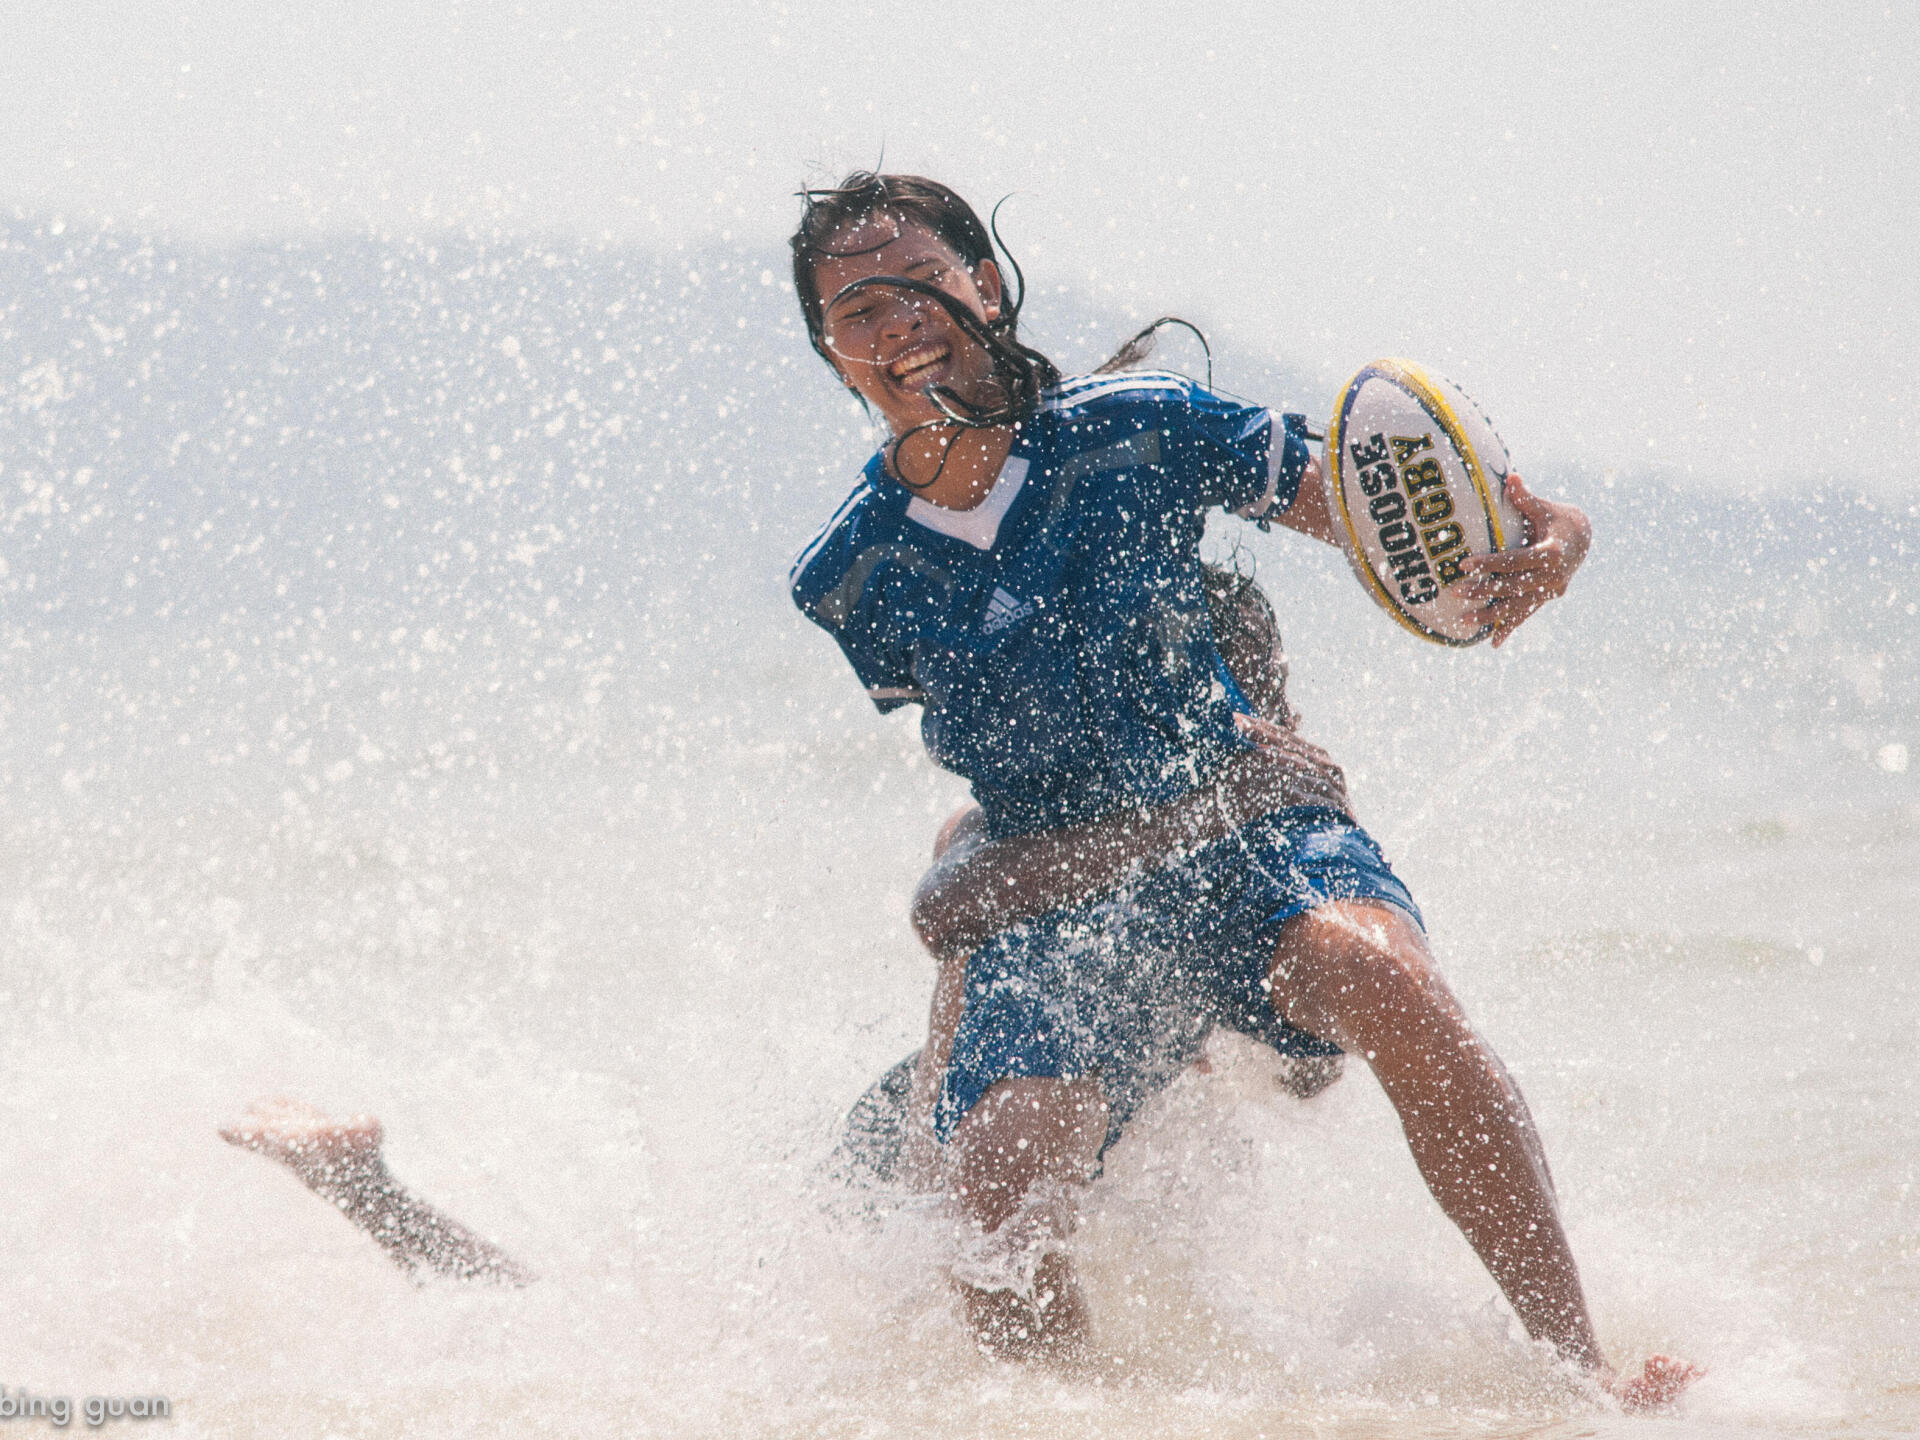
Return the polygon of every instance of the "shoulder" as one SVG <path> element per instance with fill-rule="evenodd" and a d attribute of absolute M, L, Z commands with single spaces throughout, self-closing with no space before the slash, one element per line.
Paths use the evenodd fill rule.
<path fill-rule="evenodd" d="M 1043 393 L 1032 444 L 1052 469 L 1072 475 L 1127 471 L 1159 465 L 1163 457 L 1162 438 L 1182 435 L 1191 428 L 1192 398 L 1198 387 L 1185 376 L 1161 371 L 1125 371 L 1066 379 Z"/>
<path fill-rule="evenodd" d="M 1125 470 L 1143 484 L 1169 466 L 1186 476 L 1197 459 L 1211 466 L 1229 454 L 1261 467 L 1262 476 L 1274 420 L 1267 409 L 1213 392 L 1185 375 L 1162 371 L 1125 371 L 1072 378 L 1052 387 L 1043 398 L 1039 443 L 1050 449 L 1055 468 L 1090 473 Z"/>
<path fill-rule="evenodd" d="M 796 605 L 811 616 L 817 616 L 821 600 L 841 585 L 861 547 L 869 542 L 877 527 L 885 526 L 886 494 L 871 461 L 858 483 L 832 515 L 795 558 L 789 572 L 789 588 Z"/>
<path fill-rule="evenodd" d="M 1271 413 L 1262 406 L 1211 390 L 1183 374 L 1161 371 L 1126 371 L 1071 378 L 1049 389 L 1042 398 L 1042 415 L 1072 430 L 1092 426 L 1099 420 L 1137 428 L 1157 426 L 1175 434 L 1218 439 L 1265 431 Z"/>
<path fill-rule="evenodd" d="M 1066 415 L 1091 415 L 1144 407 L 1189 408 L 1196 393 L 1205 393 L 1187 377 L 1170 372 L 1138 370 L 1066 378 L 1042 394 L 1042 413 Z"/>

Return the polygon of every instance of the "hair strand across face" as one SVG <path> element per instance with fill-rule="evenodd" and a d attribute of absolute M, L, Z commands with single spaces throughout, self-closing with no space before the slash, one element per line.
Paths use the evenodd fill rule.
<path fill-rule="evenodd" d="M 946 245 L 970 272 L 994 257 L 999 232 L 984 225 L 968 204 L 949 188 L 924 177 L 859 172 L 849 175 L 838 187 L 802 191 L 806 210 L 791 242 L 795 288 L 814 348 L 833 365 L 825 334 L 827 307 L 858 289 L 879 288 L 923 296 L 942 306 L 960 330 L 987 352 L 1000 401 L 977 406 L 942 386 L 928 395 L 943 417 L 916 427 L 892 440 L 893 473 L 912 489 L 925 489 L 940 477 L 910 480 L 897 465 L 901 445 L 920 431 L 938 427 L 989 428 L 1022 423 L 1038 410 L 1043 392 L 1061 378 L 1051 359 L 1019 341 L 1017 327 L 1025 286 L 1021 270 L 1001 241 L 998 245 L 1018 284 L 992 319 L 984 319 L 940 288 L 905 276 L 867 276 L 833 296 L 821 296 L 815 278 L 820 260 L 877 252 L 907 224 L 919 225 Z M 941 450 L 943 467 L 950 444 Z"/>
<path fill-rule="evenodd" d="M 1045 391 L 1060 381 L 1060 373 L 1051 359 L 1018 339 L 1018 322 L 1025 296 L 1024 273 L 998 231 L 999 201 L 988 224 L 951 188 L 921 176 L 855 171 L 835 187 L 801 190 L 806 211 L 790 241 L 795 289 L 814 349 L 839 372 L 825 332 L 829 307 L 862 290 L 881 289 L 921 296 L 942 306 L 959 330 L 987 352 L 1000 402 L 974 405 L 944 385 L 930 388 L 928 398 L 942 414 L 891 439 L 888 468 L 908 489 L 926 489 L 938 480 L 958 431 L 949 436 L 934 474 L 926 479 L 909 478 L 900 467 L 901 446 L 921 432 L 944 427 L 987 428 L 1021 424 L 1038 411 Z M 1015 283 L 992 319 L 985 319 L 939 287 L 901 275 L 869 275 L 828 297 L 818 293 L 817 272 L 820 261 L 876 253 L 897 238 L 903 225 L 917 225 L 941 241 L 970 272 L 1002 255 Z M 1174 324 L 1194 333 L 1207 357 L 1207 386 L 1212 386 L 1212 357 L 1205 335 L 1187 320 L 1165 315 L 1132 336 L 1096 373 L 1127 369 L 1148 357 L 1159 329 Z"/>

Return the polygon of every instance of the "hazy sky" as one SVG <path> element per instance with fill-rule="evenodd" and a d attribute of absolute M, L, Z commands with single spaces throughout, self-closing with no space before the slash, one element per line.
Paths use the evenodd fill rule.
<path fill-rule="evenodd" d="M 1376 353 L 1422 358 L 1466 385 L 1492 414 L 1517 454 L 1631 469 L 1652 462 L 1724 484 L 1823 476 L 1919 494 L 1920 132 L 1914 118 L 1920 11 L 1914 4 L 1466 4 L 699 5 L 510 3 L 4 0 L 0 72 L 0 204 L 29 214 L 220 238 L 332 229 L 407 232 L 460 224 L 661 242 L 718 234 L 773 245 L 793 223 L 795 185 L 877 160 L 942 176 L 983 204 L 1013 191 L 1005 227 L 1039 292 L 1063 286 L 1152 315 L 1172 308 L 1322 376 L 1321 393 L 1273 398 L 1323 413 L 1344 376 Z"/>

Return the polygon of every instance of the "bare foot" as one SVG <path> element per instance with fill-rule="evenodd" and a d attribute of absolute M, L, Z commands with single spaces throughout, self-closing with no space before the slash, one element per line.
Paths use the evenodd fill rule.
<path fill-rule="evenodd" d="M 283 1098 L 254 1102 L 243 1119 L 218 1131 L 230 1143 L 268 1156 L 287 1165 L 309 1188 L 334 1205 L 351 1222 L 372 1236 L 396 1264 L 416 1278 L 422 1266 L 437 1274 L 465 1280 L 488 1280 L 523 1286 L 536 1276 L 500 1249 L 410 1193 L 387 1172 L 380 1150 L 384 1129 L 372 1115 L 335 1120 L 313 1106 Z"/>
<path fill-rule="evenodd" d="M 1086 1306 L 1065 1257 L 1055 1252 L 1042 1258 L 1035 1276 L 1033 1299 L 1009 1290 L 984 1290 L 954 1279 L 968 1328 L 983 1352 L 1002 1361 L 1072 1366 L 1086 1359 L 1089 1324 Z"/>
<path fill-rule="evenodd" d="M 1616 1379 L 1607 1387 L 1626 1412 L 1635 1414 L 1655 1411 L 1673 1404 L 1687 1388 L 1706 1372 L 1692 1364 L 1664 1356 L 1653 1356 L 1648 1359 L 1639 1375 L 1630 1379 Z"/>
<path fill-rule="evenodd" d="M 281 1161 L 311 1183 L 344 1166 L 377 1161 L 384 1133 L 378 1118 L 362 1115 L 336 1121 L 314 1106 L 290 1098 L 278 1097 L 253 1102 L 241 1120 L 220 1128 L 219 1133 L 227 1142 Z"/>

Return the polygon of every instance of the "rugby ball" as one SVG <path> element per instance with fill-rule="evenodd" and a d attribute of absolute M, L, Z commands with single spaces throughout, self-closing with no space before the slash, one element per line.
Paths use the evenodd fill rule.
<path fill-rule="evenodd" d="M 1458 593 L 1462 562 L 1469 556 L 1516 548 L 1527 542 L 1525 522 L 1506 495 L 1509 453 L 1482 411 L 1455 385 L 1406 359 L 1384 358 L 1363 367 L 1340 392 L 1327 433 L 1323 477 L 1340 542 L 1363 585 L 1404 628 L 1434 643 L 1463 647 L 1481 641 L 1492 628 L 1471 622 L 1473 603 Z"/>

